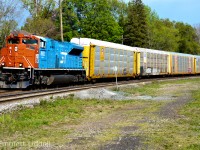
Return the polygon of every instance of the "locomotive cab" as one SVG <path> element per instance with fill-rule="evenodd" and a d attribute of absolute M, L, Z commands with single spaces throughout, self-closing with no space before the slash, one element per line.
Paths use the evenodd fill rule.
<path fill-rule="evenodd" d="M 38 54 L 39 48 L 38 50 L 39 41 L 36 37 L 30 34 L 23 31 L 16 31 L 12 33 L 6 38 L 6 46 L 1 49 L 0 68 L 0 88 L 25 88 L 29 85 L 30 85 L 31 72 L 31 68 L 39 67 L 38 66 Z"/>
<path fill-rule="evenodd" d="M 33 68 L 38 67 L 38 61 L 37 63 L 38 55 L 38 44 L 39 42 L 37 38 L 36 37 L 29 34 L 21 33 L 11 33 L 11 35 L 6 38 L 6 46 L 1 50 L 1 54 L 0 65 L 2 67 L 13 67 L 18 68 L 16 67 L 23 68 Z"/>

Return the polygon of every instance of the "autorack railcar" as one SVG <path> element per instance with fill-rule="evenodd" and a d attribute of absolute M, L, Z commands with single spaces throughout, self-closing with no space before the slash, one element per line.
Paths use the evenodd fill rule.
<path fill-rule="evenodd" d="M 121 78 L 134 78 L 139 75 L 140 71 L 140 69 L 137 64 L 141 62 L 138 61 L 140 61 L 136 55 L 139 55 L 138 51 L 137 53 L 137 48 L 123 45 L 109 42 L 92 39 L 86 38 L 72 38 L 70 42 L 78 44 L 84 46 L 83 57 L 83 65 L 86 70 L 86 76 L 89 81 L 95 81 L 96 79 L 109 78 L 114 78 L 116 75 Z"/>
<path fill-rule="evenodd" d="M 138 48 L 138 52 L 140 52 L 140 64 L 137 65 L 140 65 L 140 75 L 143 76 L 161 75 L 169 75 L 171 70 L 170 69 L 170 53 L 165 51 L 154 50 L 142 48 Z"/>
<path fill-rule="evenodd" d="M 171 58 L 170 56 L 171 62 L 171 73 L 172 75 L 187 74 L 195 74 L 196 72 L 195 73 L 196 67 L 196 61 L 195 57 L 197 56 L 194 55 L 186 54 L 171 52 L 170 54 Z"/>

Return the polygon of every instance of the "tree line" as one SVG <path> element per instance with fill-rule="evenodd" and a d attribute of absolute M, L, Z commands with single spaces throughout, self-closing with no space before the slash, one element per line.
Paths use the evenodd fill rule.
<path fill-rule="evenodd" d="M 60 18 L 59 8 L 62 8 L 63 32 L 64 40 L 68 41 L 73 37 L 85 37 L 125 44 L 130 46 L 177 52 L 195 54 L 200 54 L 200 25 L 192 26 L 182 22 L 172 21 L 168 19 L 163 19 L 159 17 L 157 13 L 151 10 L 151 8 L 143 4 L 142 0 L 130 0 L 130 2 L 126 3 L 122 0 L 56 0 L 21 0 L 19 5 L 30 12 L 31 16 L 27 18 L 25 23 L 21 28 L 21 29 L 31 33 L 49 37 L 54 39 L 61 40 L 60 33 Z M 17 21 L 14 19 L 16 14 L 18 14 L 14 8 L 13 10 L 12 5 L 5 4 L 9 1 L 13 3 L 13 0 L 0 0 L 3 5 L 0 6 L 0 47 L 2 47 L 5 39 L 5 35 L 8 35 L 11 30 L 17 29 Z M 59 4 L 61 1 L 61 7 Z M 23 13 L 19 14 L 23 16 Z"/>

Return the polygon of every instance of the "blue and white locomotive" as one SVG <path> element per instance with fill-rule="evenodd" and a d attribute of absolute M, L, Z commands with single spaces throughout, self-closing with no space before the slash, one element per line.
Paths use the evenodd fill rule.
<path fill-rule="evenodd" d="M 1 67 L 0 74 L 0 88 L 26 88 L 31 85 L 37 85 L 41 86 L 52 85 L 68 84 L 72 82 L 82 82 L 86 80 L 85 75 L 85 71 L 82 65 L 82 55 L 83 47 L 79 45 L 68 42 L 60 42 L 52 39 L 39 36 L 22 34 L 21 31 L 17 33 L 13 34 L 6 40 L 10 42 L 8 43 L 1 54 L 1 60 L 3 60 Z M 13 66 L 9 66 L 11 59 Z M 15 41 L 20 41 L 17 43 L 13 42 Z M 13 44 L 14 46 L 13 51 L 12 48 Z M 9 41 L 13 41 L 12 43 Z"/>

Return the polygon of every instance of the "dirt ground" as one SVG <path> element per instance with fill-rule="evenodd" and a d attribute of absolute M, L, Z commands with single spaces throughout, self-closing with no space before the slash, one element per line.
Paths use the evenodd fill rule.
<path fill-rule="evenodd" d="M 156 126 L 162 125 L 165 121 L 170 120 L 175 120 L 181 117 L 185 117 L 178 114 L 177 111 L 181 108 L 192 99 L 191 94 L 192 91 L 198 88 L 198 85 L 187 83 L 189 84 L 173 84 L 175 85 L 167 84 L 163 85 L 161 88 L 157 89 L 156 96 L 160 97 L 161 96 L 166 98 L 162 104 L 155 102 L 155 97 L 152 105 L 151 100 L 143 100 L 147 102 L 137 105 L 127 105 L 114 111 L 109 114 L 98 116 L 100 117 L 84 119 L 80 124 L 69 126 L 62 126 L 63 129 L 74 131 L 65 137 L 67 142 L 62 145 L 52 145 L 52 149 L 89 149 L 112 150 L 118 150 L 151 149 L 155 149 L 145 141 L 151 141 L 151 138 L 145 135 L 148 135 L 155 130 Z M 40 150 L 46 149 L 45 147 L 41 147 Z M 143 130 L 144 125 L 147 130 Z M 192 89 L 188 89 L 189 86 Z M 149 132 L 148 134 L 145 133 Z M 134 100 L 134 94 L 133 97 Z"/>

